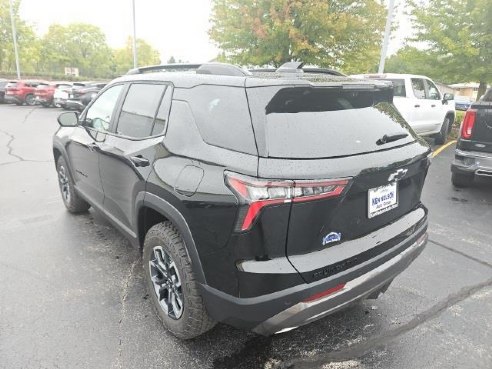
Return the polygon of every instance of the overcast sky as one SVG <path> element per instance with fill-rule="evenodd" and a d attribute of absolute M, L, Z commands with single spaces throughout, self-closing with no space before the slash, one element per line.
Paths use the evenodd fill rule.
<path fill-rule="evenodd" d="M 170 56 L 190 62 L 201 62 L 213 59 L 219 51 L 210 40 L 207 32 L 210 26 L 209 22 L 211 7 L 211 0 L 136 0 L 137 37 L 144 39 L 160 52 L 162 61 L 166 62 Z M 22 0 L 21 11 L 21 17 L 35 26 L 37 32 L 41 35 L 45 33 L 49 25 L 53 23 L 67 24 L 73 22 L 82 22 L 91 23 L 100 27 L 105 32 L 109 46 L 121 48 L 132 31 L 132 0 Z M 408 32 L 398 32 L 390 43 L 389 54 L 393 53 L 402 45 L 403 35 Z M 398 17 L 404 28 L 408 28 L 403 15 L 399 13 Z"/>

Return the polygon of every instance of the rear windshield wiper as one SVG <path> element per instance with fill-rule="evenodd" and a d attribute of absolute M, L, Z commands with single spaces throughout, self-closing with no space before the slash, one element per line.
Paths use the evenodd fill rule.
<path fill-rule="evenodd" d="M 401 133 L 399 134 L 389 135 L 385 135 L 381 138 L 376 141 L 377 146 L 378 145 L 382 145 L 387 143 L 396 141 L 404 138 L 408 136 L 408 133 Z"/>

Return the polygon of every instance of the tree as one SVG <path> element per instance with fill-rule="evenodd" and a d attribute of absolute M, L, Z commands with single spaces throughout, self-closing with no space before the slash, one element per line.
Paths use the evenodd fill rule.
<path fill-rule="evenodd" d="M 434 71 L 439 71 L 443 78 L 449 81 L 480 81 L 478 97 L 484 93 L 488 82 L 492 81 L 492 8 L 490 0 L 414 0 L 412 4 L 413 8 L 414 24 L 417 30 L 417 36 L 412 40 L 423 43 L 426 47 L 427 61 L 431 59 Z"/>
<path fill-rule="evenodd" d="M 167 64 L 175 64 L 176 62 L 175 58 L 173 57 L 175 56 L 172 56 L 168 59 Z"/>
<path fill-rule="evenodd" d="M 245 65 L 271 65 L 278 66 L 288 61 L 302 61 L 308 64 L 341 69 L 347 72 L 366 72 L 377 64 L 386 14 L 385 7 L 377 0 L 358 1 L 348 0 L 253 0 L 214 0 L 211 20 L 213 25 L 209 32 L 210 36 L 223 51 L 218 58 Z"/>
<path fill-rule="evenodd" d="M 124 48 L 114 50 L 113 53 L 114 57 L 115 73 L 118 74 L 123 74 L 133 67 L 133 39 L 129 36 Z M 153 65 L 160 64 L 160 53 L 144 40 L 137 38 L 137 42 L 138 64 L 142 66 L 145 65 Z"/>
<path fill-rule="evenodd" d="M 79 68 L 79 73 L 84 76 L 97 77 L 109 77 L 112 73 L 111 67 L 113 63 L 111 49 L 108 47 L 104 33 L 96 26 L 90 24 L 80 23 L 74 23 L 66 26 L 55 24 L 50 26 L 47 33 L 43 39 L 42 58 L 44 71 L 51 73 L 63 73 L 65 67 L 74 67 Z"/>
<path fill-rule="evenodd" d="M 36 70 L 40 59 L 40 43 L 31 26 L 19 18 L 19 12 L 20 0 L 17 0 L 13 2 L 14 21 L 15 20 L 21 72 L 33 73 Z M 15 57 L 12 33 L 10 13 L 9 0 L 0 0 L 0 70 L 11 71 L 15 71 Z"/>

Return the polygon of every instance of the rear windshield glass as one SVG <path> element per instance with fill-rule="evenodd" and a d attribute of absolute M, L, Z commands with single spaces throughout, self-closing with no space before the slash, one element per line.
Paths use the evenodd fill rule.
<path fill-rule="evenodd" d="M 208 144 L 232 150 L 250 154 L 257 154 L 248 106 L 245 89 L 241 87 L 206 85 L 200 85 L 190 89 L 176 89 L 174 98 L 180 100 L 185 100 L 189 105 L 195 119 L 196 124 L 203 139 Z"/>
<path fill-rule="evenodd" d="M 352 155 L 381 150 L 411 142 L 415 139 L 414 134 L 391 102 L 390 90 L 350 90 L 341 88 L 285 87 L 276 87 L 249 88 L 248 93 L 258 145 L 262 155 L 272 157 L 297 158 L 320 158 Z M 377 142 L 385 136 L 404 135 L 400 139 L 382 144 Z"/>

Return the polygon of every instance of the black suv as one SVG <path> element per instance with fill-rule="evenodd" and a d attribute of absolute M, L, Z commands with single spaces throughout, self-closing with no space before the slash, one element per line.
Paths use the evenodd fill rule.
<path fill-rule="evenodd" d="M 453 185 L 457 187 L 467 187 L 472 185 L 475 180 L 488 180 L 492 179 L 492 87 L 483 95 L 479 101 L 472 103 L 470 107 L 466 112 L 460 128 L 460 135 L 458 139 L 455 154 L 455 158 L 451 166 Z"/>
<path fill-rule="evenodd" d="M 377 298 L 422 250 L 427 240 L 427 211 L 419 199 L 429 165 L 430 147 L 411 130 L 392 104 L 393 88 L 383 82 L 354 80 L 321 69 L 304 72 L 300 63 L 286 64 L 277 71 L 249 72 L 232 65 L 211 63 L 200 65 L 178 65 L 140 68 L 108 84 L 80 116 L 73 112 L 62 113 L 58 119 L 61 127 L 55 135 L 53 148 L 63 201 L 70 212 L 84 212 L 91 206 L 103 213 L 137 246 L 143 248 L 143 264 L 148 291 L 163 323 L 177 338 L 192 338 L 208 330 L 218 321 L 266 335 L 289 330 L 325 316 L 364 298 Z"/>

